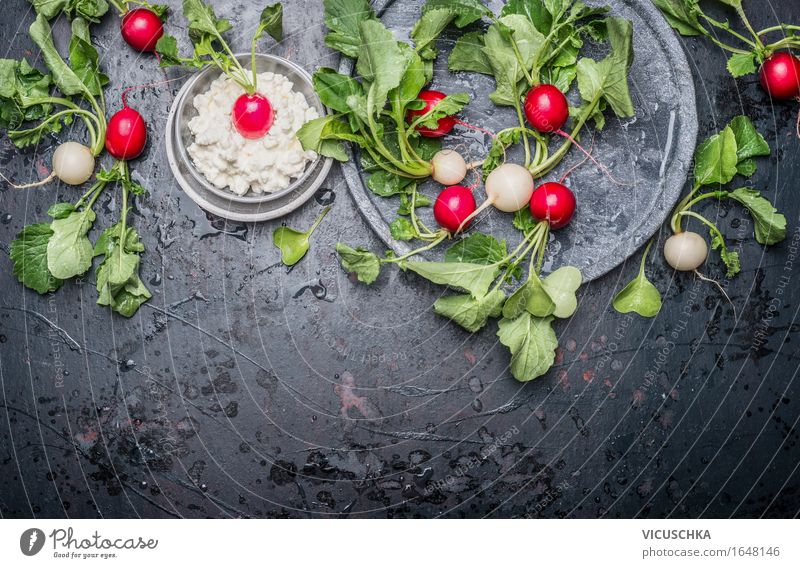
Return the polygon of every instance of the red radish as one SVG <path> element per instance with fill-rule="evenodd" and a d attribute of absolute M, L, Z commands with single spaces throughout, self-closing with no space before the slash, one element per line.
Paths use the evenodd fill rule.
<path fill-rule="evenodd" d="M 557 132 L 561 130 L 569 118 L 569 108 L 567 100 L 563 93 L 555 86 L 548 84 L 540 84 L 530 89 L 524 101 L 524 112 L 527 119 L 536 130 L 545 133 Z"/>
<path fill-rule="evenodd" d="M 434 216 L 438 224 L 447 231 L 456 232 L 468 226 L 470 216 L 476 209 L 476 203 L 473 195 L 470 189 L 463 186 L 456 185 L 447 188 L 442 191 L 437 198 L 434 204 Z"/>
<path fill-rule="evenodd" d="M 137 8 L 127 12 L 123 17 L 121 23 L 121 34 L 124 40 L 133 48 L 141 52 L 151 52 L 155 51 L 156 44 L 164 33 L 162 21 L 156 13 L 147 8 Z"/>
<path fill-rule="evenodd" d="M 429 112 L 438 105 L 440 101 L 447 97 L 444 93 L 433 90 L 424 90 L 419 93 L 417 98 L 425 102 L 425 106 L 420 110 L 408 110 L 406 119 L 410 124 L 415 119 Z M 422 126 L 417 126 L 416 129 L 423 137 L 435 138 L 444 136 L 450 132 L 457 122 L 456 117 L 448 116 L 440 119 L 437 124 L 437 128 L 433 129 Z"/>
<path fill-rule="evenodd" d="M 235 101 L 232 113 L 232 117 L 233 123 L 236 129 L 244 138 L 251 139 L 258 139 L 266 135 L 270 129 L 274 121 L 274 110 L 269 100 L 263 95 L 259 93 L 252 94 L 243 94 Z"/>
<path fill-rule="evenodd" d="M 791 99 L 800 97 L 800 59 L 788 52 L 783 51 L 775 53 L 765 60 L 761 67 L 759 74 L 761 84 L 770 96 L 776 99 Z"/>
<path fill-rule="evenodd" d="M 546 220 L 552 229 L 558 229 L 567 225 L 573 216 L 576 208 L 576 202 L 574 194 L 565 186 L 557 182 L 548 182 L 538 187 L 533 193 L 530 203 L 530 210 L 533 217 L 540 220 Z"/>
<path fill-rule="evenodd" d="M 139 156 L 144 149 L 147 139 L 147 134 L 145 122 L 142 116 L 135 110 L 126 105 L 119 111 L 113 115 L 109 121 L 106 135 L 105 148 L 114 157 L 121 160 L 130 160 Z"/>

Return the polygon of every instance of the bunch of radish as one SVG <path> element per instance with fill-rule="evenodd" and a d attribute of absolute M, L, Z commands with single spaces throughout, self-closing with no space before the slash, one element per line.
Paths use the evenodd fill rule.
<path fill-rule="evenodd" d="M 267 97 L 258 90 L 256 59 L 257 42 L 265 32 L 279 42 L 282 38 L 282 7 L 280 3 L 266 6 L 261 13 L 258 27 L 251 41 L 250 69 L 245 69 L 221 34 L 232 27 L 228 20 L 216 16 L 212 7 L 199 0 L 191 2 L 184 2 L 184 13 L 189 21 L 189 36 L 194 46 L 194 52 L 190 58 L 181 57 L 177 50 L 177 41 L 169 35 L 161 35 L 154 46 L 162 66 L 188 66 L 198 68 L 212 66 L 217 68 L 232 81 L 238 84 L 245 92 L 237 98 L 231 110 L 231 120 L 236 130 L 242 137 L 252 140 L 263 138 L 271 130 L 275 117 L 273 106 Z"/>

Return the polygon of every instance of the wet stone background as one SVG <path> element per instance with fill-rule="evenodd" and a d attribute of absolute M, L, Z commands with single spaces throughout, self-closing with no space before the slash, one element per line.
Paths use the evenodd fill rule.
<path fill-rule="evenodd" d="M 208 216 L 180 192 L 166 165 L 162 129 L 178 83 L 132 93 L 128 101 L 146 117 L 150 142 L 144 156 L 132 164 L 134 175 L 148 188 L 131 217 L 146 246 L 141 273 L 155 296 L 129 321 L 96 306 L 93 276 L 66 285 L 54 295 L 41 297 L 19 285 L 11 273 L 7 246 L 24 224 L 43 220 L 49 204 L 74 198 L 75 190 L 58 184 L 26 193 L 0 185 L 0 390 L 0 513 L 4 517 L 521 517 L 719 517 L 794 517 L 800 509 L 798 454 L 798 277 L 792 257 L 800 240 L 800 201 L 796 196 L 800 143 L 793 134 L 798 104 L 771 105 L 752 75 L 736 83 L 726 74 L 724 55 L 701 40 L 684 41 L 697 85 L 701 138 L 715 131 L 740 112 L 750 115 L 773 146 L 773 157 L 762 162 L 753 184 L 775 200 L 791 224 L 788 240 L 766 252 L 754 242 L 749 215 L 725 203 L 707 206 L 743 257 L 743 272 L 725 286 L 736 312 L 713 287 L 685 275 L 674 276 L 657 254 L 649 269 L 666 302 L 661 314 L 652 320 L 620 315 L 609 307 L 614 293 L 635 274 L 638 257 L 581 290 L 577 315 L 555 327 L 560 341 L 556 365 L 548 375 L 524 386 L 509 376 L 507 350 L 497 343 L 494 324 L 473 336 L 435 316 L 429 308 L 441 290 L 412 276 L 387 270 L 371 289 L 357 284 L 340 268 L 332 247 L 340 239 L 378 249 L 380 244 L 356 212 L 337 167 L 316 197 L 284 221 L 294 227 L 307 227 L 327 203 L 334 207 L 314 237 L 310 254 L 292 270 L 281 266 L 270 235 L 279 222 L 244 225 Z M 136 56 L 119 38 L 115 14 L 93 29 L 112 82 L 108 94 L 110 113 L 119 108 L 121 88 L 164 79 L 153 58 Z M 273 51 L 309 68 L 338 62 L 323 44 L 321 1 L 285 3 L 287 40 Z M 42 63 L 25 31 L 34 17 L 25 0 L 3 0 L 2 54 Z M 47 140 L 37 150 L 17 151 L 4 136 L 0 141 L 0 169 L 19 181 L 45 176 L 56 140 Z M 214 5 L 236 24 L 233 47 L 244 49 L 254 28 L 256 5 L 226 1 Z M 797 10 L 788 1 L 751 11 L 758 28 L 797 19 Z M 99 201 L 97 227 L 112 223 L 120 196 L 109 193 Z M 64 49 L 68 30 L 62 20 L 56 26 L 57 44 Z M 175 14 L 168 29 L 182 35 L 183 17 Z M 706 271 L 720 277 L 719 261 L 712 261 Z"/>

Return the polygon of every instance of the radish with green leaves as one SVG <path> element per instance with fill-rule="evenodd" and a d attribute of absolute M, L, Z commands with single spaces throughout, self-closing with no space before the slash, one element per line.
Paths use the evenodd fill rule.
<path fill-rule="evenodd" d="M 246 69 L 232 51 L 222 34 L 233 27 L 227 19 L 217 17 L 212 7 L 201 0 L 183 0 L 183 12 L 189 22 L 189 35 L 194 47 L 192 57 L 186 58 L 179 56 L 176 38 L 165 34 L 155 43 L 161 66 L 185 66 L 197 68 L 215 66 L 230 80 L 239 85 L 245 91 L 235 102 L 231 110 L 231 121 L 239 134 L 246 139 L 260 139 L 270 131 L 274 121 L 274 113 L 272 105 L 267 97 L 258 91 L 258 84 L 255 54 L 258 40 L 266 33 L 279 43 L 282 38 L 282 5 L 278 3 L 266 6 L 261 13 L 256 31 L 251 40 L 251 53 L 250 70 Z"/>
<path fill-rule="evenodd" d="M 680 34 L 686 36 L 697 36 L 702 35 L 729 54 L 727 69 L 734 78 L 743 77 L 757 72 L 762 86 L 768 95 L 776 100 L 790 100 L 800 98 L 800 60 L 789 51 L 800 49 L 800 26 L 782 23 L 759 30 L 755 29 L 749 19 L 742 0 L 720 0 L 735 10 L 743 29 L 740 33 L 729 21 L 719 21 L 705 12 L 697 0 L 653 0 L 654 4 L 661 10 L 669 24 Z M 800 137 L 800 114 L 797 123 L 797 136 Z"/>
<path fill-rule="evenodd" d="M 688 230 L 683 226 L 691 221 L 708 230 L 711 241 L 710 249 L 718 252 L 725 269 L 725 277 L 731 279 L 741 271 L 740 252 L 730 249 L 720 228 L 706 216 L 694 210 L 699 206 L 708 202 L 729 199 L 745 207 L 753 220 L 755 240 L 762 245 L 773 245 L 786 238 L 786 218 L 757 190 L 745 187 L 729 190 L 723 188 L 731 183 L 737 175 L 748 177 L 753 175 L 757 169 L 756 158 L 770 156 L 770 146 L 746 116 L 737 116 L 722 130 L 699 145 L 694 156 L 694 182 L 691 190 L 676 206 L 670 220 L 671 236 L 665 241 L 663 253 L 668 265 L 679 272 L 694 272 L 699 278 L 714 283 L 727 298 L 727 294 L 720 283 L 701 274 L 698 269 L 708 260 L 709 246 L 704 237 L 694 230 Z M 618 294 L 614 301 L 614 308 L 624 313 L 634 311 L 646 317 L 655 317 L 661 304 L 660 295 L 644 275 L 644 261 L 650 249 L 651 242 L 645 250 L 639 275 Z"/>
<path fill-rule="evenodd" d="M 50 71 L 49 75 L 43 74 L 24 61 L 0 59 L 0 73 L 14 79 L 0 95 L 0 126 L 7 128 L 10 140 L 19 148 L 36 145 L 47 135 L 61 132 L 64 126 L 79 118 L 84 123 L 88 138 L 88 145 L 75 141 L 64 142 L 56 148 L 52 160 L 51 174 L 40 182 L 12 186 L 18 188 L 40 187 L 56 178 L 70 185 L 79 185 L 88 180 L 94 169 L 95 158 L 103 151 L 106 131 L 105 111 L 102 90 L 108 79 L 100 70 L 97 49 L 92 45 L 87 21 L 77 16 L 72 22 L 72 36 L 69 47 L 70 57 L 69 65 L 59 54 L 54 44 L 50 27 L 45 16 L 40 13 L 29 29 L 30 36 L 41 50 L 44 61 Z M 39 121 L 34 127 L 20 128 L 23 123 Z M 50 92 L 51 84 L 58 88 L 58 96 Z M 88 109 L 79 104 L 84 103 Z"/>

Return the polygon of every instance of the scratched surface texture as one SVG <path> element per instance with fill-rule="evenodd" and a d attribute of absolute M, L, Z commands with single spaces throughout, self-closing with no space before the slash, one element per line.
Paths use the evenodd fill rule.
<path fill-rule="evenodd" d="M 96 306 L 93 278 L 67 284 L 53 296 L 41 297 L 17 284 L 7 255 L 9 243 L 24 224 L 42 220 L 50 203 L 73 198 L 76 190 L 57 185 L 26 193 L 0 186 L 0 513 L 4 517 L 753 517 L 791 517 L 800 512 L 800 468 L 798 464 L 798 276 L 791 255 L 799 241 L 800 200 L 796 195 L 800 142 L 793 137 L 797 104 L 771 105 L 752 76 L 736 83 L 726 74 L 723 54 L 699 39 L 684 42 L 696 81 L 701 136 L 707 136 L 740 112 L 751 116 L 773 146 L 773 157 L 763 162 L 753 183 L 775 200 L 790 222 L 789 239 L 765 253 L 754 241 L 749 215 L 724 203 L 707 206 L 743 257 L 743 273 L 725 285 L 735 311 L 712 286 L 668 270 L 658 254 L 648 269 L 665 298 L 665 309 L 653 321 L 619 315 L 609 307 L 614 293 L 635 274 L 638 257 L 582 289 L 576 316 L 555 326 L 560 342 L 556 367 L 546 376 L 524 386 L 509 377 L 507 352 L 496 340 L 494 324 L 472 336 L 431 314 L 439 288 L 389 269 L 370 290 L 350 280 L 331 251 L 337 239 L 377 248 L 381 245 L 356 212 L 337 167 L 318 196 L 285 220 L 293 227 L 307 227 L 326 204 L 334 208 L 313 239 L 311 253 L 291 271 L 281 267 L 270 234 L 279 222 L 245 225 L 206 216 L 173 183 L 164 156 L 162 127 L 178 83 L 133 93 L 128 99 L 148 119 L 150 143 L 144 156 L 133 165 L 134 175 L 148 187 L 131 218 L 146 244 L 142 273 L 155 297 L 127 321 Z M 285 9 L 288 39 L 274 51 L 310 68 L 338 63 L 322 43 L 322 2 L 288 2 Z M 94 29 L 112 83 L 107 100 L 114 111 L 123 87 L 164 79 L 152 58 L 138 57 L 121 43 L 114 14 Z M 23 0 L 3 0 L 3 10 L 16 16 L 0 19 L 2 56 L 40 59 L 25 31 L 34 17 Z M 0 169 L 11 178 L 25 181 L 44 175 L 56 141 L 48 140 L 36 151 L 16 151 L 4 135 L 0 141 Z M 214 5 L 237 24 L 233 47 L 246 48 L 258 6 L 225 0 Z M 800 17 L 792 2 L 772 2 L 752 13 L 759 28 Z M 111 223 L 119 196 L 108 194 L 98 206 L 99 226 Z M 55 25 L 59 47 L 65 47 L 66 26 Z M 171 31 L 182 34 L 180 13 L 170 20 Z M 711 276 L 722 274 L 716 259 L 706 267 Z"/>

